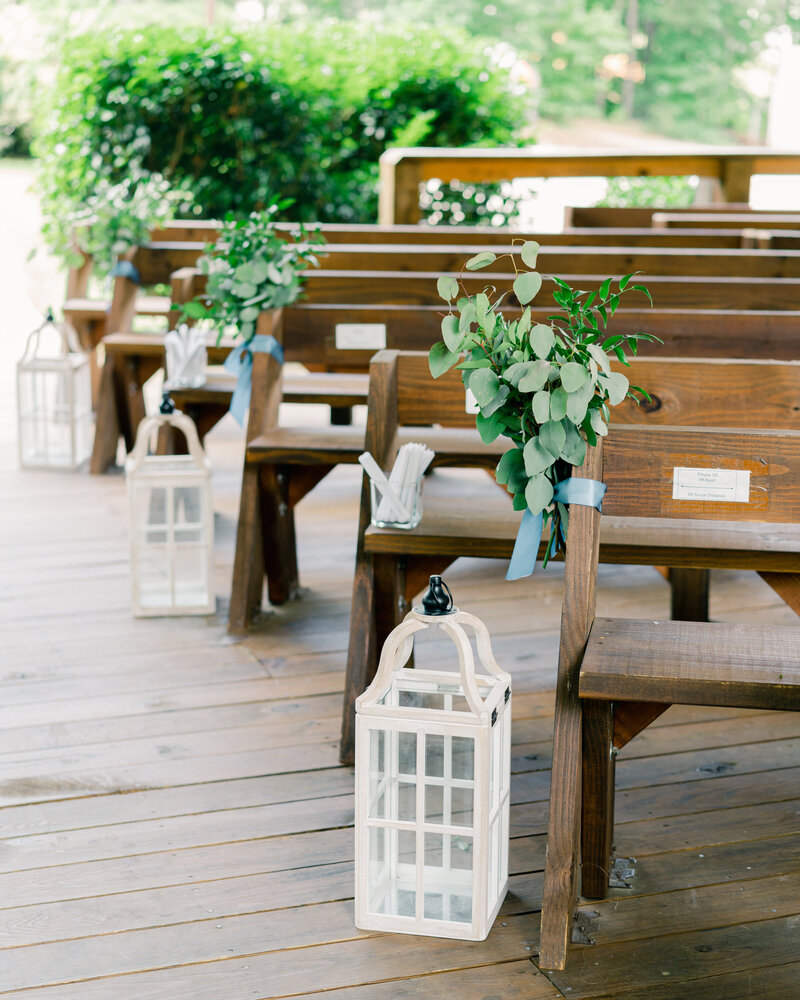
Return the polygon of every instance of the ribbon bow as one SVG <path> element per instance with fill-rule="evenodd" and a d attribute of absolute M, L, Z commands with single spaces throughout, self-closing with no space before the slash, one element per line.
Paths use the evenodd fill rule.
<path fill-rule="evenodd" d="M 118 260 L 114 266 L 112 272 L 112 277 L 120 277 L 128 279 L 139 285 L 141 284 L 141 277 L 136 267 L 130 260 Z"/>
<path fill-rule="evenodd" d="M 282 346 L 273 335 L 258 334 L 239 346 L 234 347 L 224 362 L 224 368 L 238 378 L 229 409 L 229 411 L 238 423 L 243 426 L 246 412 L 250 402 L 252 383 L 253 353 L 264 353 L 271 354 L 279 364 L 283 364 L 284 354 Z"/>
<path fill-rule="evenodd" d="M 533 574 L 538 556 L 543 530 L 543 512 L 534 516 L 530 510 L 526 510 L 521 520 L 506 576 L 506 580 L 514 580 Z M 606 491 L 606 485 L 600 481 L 589 479 L 568 478 L 557 483 L 554 489 L 554 501 L 566 504 L 574 503 L 594 507 L 600 512 L 603 497 Z M 551 537 L 548 547 L 551 556 L 556 542 L 555 531 Z"/>

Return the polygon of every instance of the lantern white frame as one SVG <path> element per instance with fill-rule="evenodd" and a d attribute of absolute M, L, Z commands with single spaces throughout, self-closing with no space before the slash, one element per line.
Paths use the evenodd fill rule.
<path fill-rule="evenodd" d="M 92 443 L 91 425 L 92 417 L 91 382 L 89 356 L 80 350 L 73 330 L 66 324 L 57 323 L 50 316 L 28 336 L 23 356 L 17 363 L 17 404 L 19 465 L 24 468 L 78 469 L 90 458 Z M 48 356 L 42 353 L 42 333 L 51 326 L 60 338 L 60 353 Z"/>
<path fill-rule="evenodd" d="M 481 941 L 488 935 L 507 891 L 511 728 L 510 676 L 495 663 L 486 626 L 475 616 L 455 609 L 444 615 L 428 615 L 415 607 L 387 638 L 373 684 L 356 700 L 355 921 L 358 928 Z M 414 633 L 436 625 L 453 640 L 458 654 L 459 672 L 404 668 L 413 649 Z M 457 740 L 473 740 L 471 780 L 468 767 L 458 779 L 453 774 Z M 442 708 L 402 706 L 402 692 L 418 692 Z M 443 765 L 440 778 L 429 771 L 428 747 L 442 747 Z M 439 796 L 427 790 L 442 787 L 441 823 L 431 821 L 428 796 L 434 804 Z M 414 770 L 402 771 L 401 744 L 415 746 Z M 463 626 L 474 629 L 479 660 L 488 673 L 476 674 L 472 646 Z M 414 864 L 401 861 L 401 839 L 409 849 L 413 835 Z M 463 809 L 461 822 L 454 822 L 453 795 L 456 789 Z M 472 839 L 471 869 L 459 863 L 458 848 L 466 855 Z M 462 806 L 472 788 L 472 822 L 464 823 L 469 808 Z M 441 864 L 425 865 L 429 850 L 435 863 L 441 836 Z M 401 893 L 407 904 L 413 899 L 413 913 L 402 914 Z M 464 916 L 468 896 L 471 900 L 469 919 Z M 433 915 L 441 898 L 441 916 Z M 409 816 L 399 818 L 407 806 Z"/>
<path fill-rule="evenodd" d="M 148 416 L 140 423 L 135 444 L 125 464 L 129 504 L 131 561 L 132 610 L 135 617 L 211 614 L 216 610 L 213 571 L 214 530 L 209 461 L 200 443 L 194 421 L 179 411 Z M 186 455 L 165 455 L 149 454 L 150 440 L 167 424 L 185 434 L 188 450 Z M 199 570 L 199 579 L 185 580 L 178 563 L 179 556 L 196 555 L 195 565 Z M 181 522 L 176 516 L 181 503 L 185 512 L 190 491 L 196 491 L 197 519 Z M 163 512 L 163 520 L 150 521 L 154 507 Z M 162 583 L 154 588 L 148 580 L 148 565 L 150 581 L 160 573 Z M 161 490 L 163 503 L 155 502 Z M 179 596 L 188 589 L 188 600 Z"/>

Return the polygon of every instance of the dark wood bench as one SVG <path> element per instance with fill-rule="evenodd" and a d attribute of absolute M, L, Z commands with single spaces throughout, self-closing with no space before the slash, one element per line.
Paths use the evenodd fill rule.
<path fill-rule="evenodd" d="M 607 898 L 613 844 L 615 759 L 623 747 L 673 704 L 710 705 L 741 709 L 800 711 L 800 628 L 736 622 L 708 623 L 596 618 L 598 542 L 608 517 L 622 517 L 634 522 L 658 514 L 669 533 L 675 523 L 702 532 L 712 519 L 725 518 L 729 530 L 741 524 L 754 529 L 763 539 L 800 529 L 800 432 L 786 431 L 617 426 L 599 448 L 589 450 L 584 466 L 573 473 L 576 477 L 605 481 L 604 514 L 573 504 L 570 509 L 556 694 L 547 851 L 542 898 L 541 942 L 538 963 L 543 969 L 565 968 L 578 896 Z M 738 504 L 673 500 L 672 467 L 696 464 L 709 468 L 750 470 L 749 501 Z"/>
<path fill-rule="evenodd" d="M 459 556 L 509 559 L 521 516 L 512 511 L 509 495 L 492 484 L 431 476 L 424 485 L 422 522 L 411 531 L 371 527 L 366 477 L 362 489 L 343 717 L 342 760 L 352 760 L 354 700 L 373 676 L 382 641 L 403 616 L 430 573 L 440 573 Z M 670 567 L 674 617 L 704 618 L 707 612 L 707 572 L 709 568 L 747 568 L 757 570 L 800 614 L 800 599 L 794 594 L 800 580 L 800 530 L 771 536 L 767 543 L 758 527 L 707 523 L 689 532 L 683 522 L 629 521 L 603 517 L 600 561 Z M 653 403 L 639 408 L 629 400 L 614 410 L 611 434 L 624 422 L 663 425 L 737 426 L 745 416 L 749 426 L 800 429 L 800 362 L 778 364 L 762 361 L 636 359 L 629 374 L 634 382 L 652 391 Z M 463 388 L 457 371 L 432 381 L 424 355 L 389 351 L 376 355 L 371 365 L 366 445 L 383 468 L 391 467 L 400 434 L 413 437 L 414 429 L 429 421 L 476 435 L 473 416 L 465 414 Z M 487 453 L 506 450 L 510 443 L 497 441 Z"/>
<path fill-rule="evenodd" d="M 752 208 L 748 203 L 719 201 L 712 203 L 697 203 L 693 205 L 667 208 L 650 206 L 622 207 L 612 206 L 568 206 L 565 210 L 564 222 L 566 227 L 611 228 L 609 227 L 643 228 L 652 227 L 653 215 L 667 213 L 678 216 L 693 215 L 700 213 L 715 217 L 736 214 L 751 218 L 756 215 L 767 214 Z M 796 210 L 778 210 L 767 213 L 781 218 L 799 214 Z"/>

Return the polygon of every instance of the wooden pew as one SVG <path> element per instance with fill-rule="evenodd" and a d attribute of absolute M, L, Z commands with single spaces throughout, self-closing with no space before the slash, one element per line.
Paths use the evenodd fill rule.
<path fill-rule="evenodd" d="M 736 214 L 751 216 L 759 213 L 747 203 L 737 202 L 717 202 L 704 204 L 699 203 L 688 206 L 672 207 L 639 206 L 635 207 L 597 206 L 568 206 L 565 210 L 564 222 L 566 227 L 583 227 L 598 228 L 621 227 L 651 227 L 653 215 L 661 213 L 668 213 L 678 216 L 702 213 L 713 216 Z M 794 210 L 771 210 L 769 214 L 781 217 L 799 214 Z"/>
<path fill-rule="evenodd" d="M 509 496 L 494 484 L 454 481 L 432 475 L 423 486 L 423 521 L 412 531 L 371 527 L 367 478 L 363 479 L 343 715 L 342 760 L 352 760 L 353 702 L 373 676 L 382 642 L 403 616 L 431 573 L 440 573 L 459 556 L 509 559 L 521 516 L 512 510 Z M 749 427 L 800 429 L 800 362 L 653 359 L 635 359 L 628 373 L 633 381 L 651 391 L 653 403 L 638 408 L 631 400 L 612 410 L 613 423 L 738 427 L 744 419 Z M 673 616 L 701 620 L 707 604 L 707 575 L 696 571 L 711 568 L 754 568 L 800 614 L 800 602 L 795 593 L 800 575 L 800 531 L 766 538 L 756 526 L 731 529 L 719 522 L 706 523 L 699 531 L 687 532 L 684 522 L 632 521 L 604 517 L 601 523 L 601 562 L 667 566 L 673 586 Z M 453 371 L 433 382 L 423 354 L 385 351 L 375 356 L 371 365 L 366 445 L 383 468 L 391 468 L 400 438 L 413 438 L 414 429 L 431 420 L 476 436 L 474 416 L 466 413 L 460 373 Z M 499 441 L 484 450 L 491 457 L 511 446 L 508 441 Z"/>
<path fill-rule="evenodd" d="M 652 217 L 653 228 L 668 228 L 678 225 L 681 229 L 708 228 L 712 223 L 715 229 L 732 229 L 740 231 L 746 229 L 771 231 L 776 230 L 797 230 L 800 226 L 800 213 L 745 212 L 741 213 L 708 213 L 704 212 L 676 213 L 669 211 L 655 212 Z"/>

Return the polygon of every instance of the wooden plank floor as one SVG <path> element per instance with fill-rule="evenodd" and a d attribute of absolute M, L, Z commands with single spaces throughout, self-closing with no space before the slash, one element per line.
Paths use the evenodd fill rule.
<path fill-rule="evenodd" d="M 299 508 L 304 599 L 264 616 L 247 641 L 231 642 L 224 626 L 241 455 L 238 430 L 224 424 L 209 443 L 215 474 L 217 616 L 135 621 L 129 613 L 126 507 L 123 478 L 24 472 L 15 469 L 12 421 L 4 420 L 0 533 L 3 556 L 0 598 L 3 632 L 0 714 L 0 996 L 121 1000 L 311 996 L 338 998 L 637 998 L 798 997 L 800 716 L 675 708 L 629 747 L 618 767 L 618 849 L 639 861 L 634 885 L 590 906 L 597 944 L 575 950 L 568 972 L 546 976 L 535 967 L 547 807 L 553 680 L 562 576 L 557 566 L 517 584 L 504 583 L 500 564 L 463 561 L 447 575 L 459 602 L 488 621 L 499 658 L 515 676 L 510 893 L 491 936 L 481 944 L 363 933 L 354 929 L 352 909 L 352 772 L 336 762 L 358 479 L 352 469 L 339 470 Z M 610 614 L 665 614 L 667 586 L 650 568 L 608 567 L 602 572 L 601 611 Z M 792 621 L 759 579 L 726 573 L 714 579 L 713 612 L 717 618 Z"/>
<path fill-rule="evenodd" d="M 209 442 L 214 471 L 218 615 L 208 618 L 134 621 L 129 612 L 126 500 L 122 478 L 24 472 L 16 468 L 12 364 L 0 376 L 0 997 L 51 1000 L 240 1000 L 297 996 L 339 1000 L 603 998 L 607 1000 L 798 1000 L 800 996 L 800 716 L 674 708 L 627 748 L 618 766 L 618 853 L 639 859 L 632 888 L 611 890 L 607 901 L 589 904 L 597 944 L 576 948 L 567 972 L 546 976 L 535 967 L 546 824 L 554 675 L 561 580 L 559 567 L 507 585 L 500 564 L 463 561 L 447 575 L 460 604 L 484 618 L 492 630 L 498 657 L 514 676 L 511 890 L 487 942 L 472 943 L 361 933 L 352 926 L 352 771 L 337 764 L 337 741 L 355 532 L 357 478 L 353 470 L 338 470 L 298 510 L 304 599 L 264 617 L 246 642 L 230 642 L 225 626 L 241 455 L 240 432 L 224 423 Z M 607 567 L 603 571 L 599 610 L 605 614 L 666 615 L 668 594 L 662 578 L 648 568 Z M 719 574 L 713 580 L 712 614 L 718 619 L 793 622 L 763 582 L 746 575 Z M 14 261 L 0 271 L 3 299 L 18 322 L 4 336 L 7 349 L 19 355 L 32 310 L 17 307 L 26 279 Z"/>

